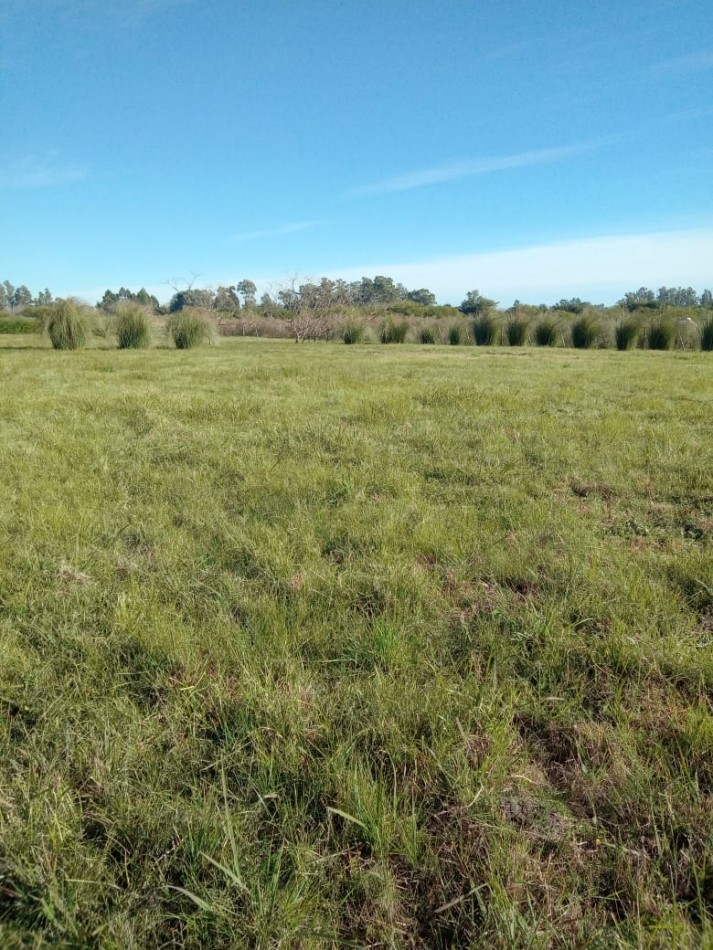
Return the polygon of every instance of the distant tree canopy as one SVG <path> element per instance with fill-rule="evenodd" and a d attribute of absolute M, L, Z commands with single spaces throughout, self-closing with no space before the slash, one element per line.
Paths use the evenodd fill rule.
<path fill-rule="evenodd" d="M 155 296 L 151 295 L 142 287 L 136 294 L 123 286 L 117 293 L 110 290 L 106 290 L 101 301 L 97 303 L 96 307 L 107 312 L 114 312 L 119 304 L 126 302 L 136 303 L 144 306 L 151 307 L 156 310 L 160 307 L 158 300 Z"/>
<path fill-rule="evenodd" d="M 258 301 L 257 285 L 247 277 L 231 285 L 219 285 L 217 289 L 189 287 L 175 292 L 168 303 L 161 306 L 157 297 L 143 288 L 136 292 L 122 286 L 118 291 L 107 289 L 96 308 L 111 314 L 124 302 L 136 303 L 159 312 L 175 313 L 187 308 L 205 309 L 226 314 L 253 311 L 292 319 L 295 314 L 325 314 L 338 312 L 340 308 L 371 308 L 405 314 L 429 316 L 454 314 L 452 307 L 438 307 L 435 294 L 427 288 L 410 289 L 384 274 L 352 281 L 324 277 L 299 284 L 293 280 L 271 293 L 265 291 Z M 656 310 L 667 307 L 700 307 L 713 309 L 713 291 L 705 288 L 699 295 L 693 287 L 662 287 L 656 292 L 646 286 L 626 293 L 617 303 L 631 311 L 642 308 Z M 7 279 L 0 284 L 0 312 L 16 313 L 23 310 L 50 306 L 55 300 L 48 287 L 34 295 L 25 284 L 16 286 Z M 548 306 L 515 302 L 508 312 L 556 310 L 574 314 L 603 306 L 573 296 Z M 462 314 L 478 316 L 498 307 L 497 302 L 474 289 L 468 292 L 458 308 Z"/>
<path fill-rule="evenodd" d="M 562 299 L 551 307 L 552 310 L 557 310 L 575 314 L 579 314 L 583 312 L 585 308 L 594 306 L 587 301 L 583 301 L 577 297 L 569 299 Z"/>
<path fill-rule="evenodd" d="M 465 314 L 472 315 L 478 315 L 484 313 L 497 306 L 497 302 L 480 294 L 477 289 L 468 292 L 459 309 Z"/>
<path fill-rule="evenodd" d="M 671 287 L 661 286 L 656 294 L 651 288 L 643 287 L 633 292 L 628 292 L 618 303 L 630 310 L 641 308 L 655 309 L 666 306 L 693 307 L 699 306 L 708 307 L 713 306 L 713 295 L 710 290 L 706 289 L 699 296 L 693 287 Z"/>
<path fill-rule="evenodd" d="M 0 311 L 18 311 L 29 307 L 50 305 L 53 301 L 53 296 L 47 287 L 35 297 L 26 285 L 14 286 L 10 281 L 6 280 L 0 284 Z"/>

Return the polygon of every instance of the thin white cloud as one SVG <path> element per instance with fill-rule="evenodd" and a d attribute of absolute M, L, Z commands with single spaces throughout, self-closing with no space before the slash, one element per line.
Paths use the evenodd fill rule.
<path fill-rule="evenodd" d="M 642 286 L 657 288 L 662 285 L 693 286 L 699 289 L 713 285 L 713 227 L 698 229 L 597 237 L 490 252 L 464 254 L 447 258 L 406 263 L 373 262 L 365 266 L 332 272 L 328 276 L 354 280 L 366 274 L 386 274 L 409 287 L 429 287 L 440 301 L 460 302 L 468 290 L 475 288 L 507 305 L 517 298 L 532 303 L 549 302 L 574 295 L 600 302 L 613 303 L 626 291 Z"/>
<path fill-rule="evenodd" d="M 441 165 L 431 168 L 407 172 L 373 184 L 357 187 L 349 193 L 354 196 L 374 195 L 409 190 L 429 185 L 535 165 L 558 162 L 573 158 L 591 151 L 606 144 L 611 140 L 601 140 L 596 142 L 534 150 L 502 156 L 489 157 Z"/>
<path fill-rule="evenodd" d="M 11 160 L 0 166 L 0 188 L 7 189 L 25 189 L 48 188 L 73 183 L 86 178 L 89 170 L 84 166 L 74 163 L 65 163 L 54 155 L 40 157 L 36 156 Z"/>
<path fill-rule="evenodd" d="M 654 66 L 654 71 L 662 73 L 687 72 L 695 72 L 713 69 L 713 50 L 700 50 L 685 55 L 661 62 Z"/>
<path fill-rule="evenodd" d="M 307 221 L 289 223 L 272 228 L 241 233 L 231 236 L 231 240 L 235 242 L 246 242 L 284 236 L 308 230 L 317 227 L 322 223 L 318 220 L 309 220 Z"/>

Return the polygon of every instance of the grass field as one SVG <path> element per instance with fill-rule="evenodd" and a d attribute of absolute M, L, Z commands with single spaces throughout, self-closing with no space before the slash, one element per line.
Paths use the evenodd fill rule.
<path fill-rule="evenodd" d="M 191 947 L 699 947 L 713 944 L 713 361 L 711 354 L 353 346 L 236 340 L 208 350 L 57 353 L 8 337 L 0 351 L 0 947 Z"/>

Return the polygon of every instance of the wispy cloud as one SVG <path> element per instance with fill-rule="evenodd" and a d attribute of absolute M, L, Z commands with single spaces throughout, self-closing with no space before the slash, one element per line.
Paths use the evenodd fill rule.
<path fill-rule="evenodd" d="M 355 196 L 371 195 L 410 190 L 429 185 L 535 165 L 564 161 L 586 153 L 607 144 L 609 140 L 601 140 L 596 142 L 527 151 L 509 155 L 483 158 L 446 164 L 426 169 L 407 172 L 373 184 L 358 187 L 349 193 Z"/>
<path fill-rule="evenodd" d="M 595 302 L 614 302 L 627 290 L 642 286 L 680 285 L 701 288 L 711 285 L 710 262 L 713 258 L 713 227 L 706 228 L 597 237 L 407 263 L 375 261 L 365 266 L 329 273 L 333 278 L 356 279 L 365 274 L 385 273 L 408 286 L 427 286 L 443 301 L 460 302 L 468 290 L 476 287 L 507 305 L 516 298 L 530 302 L 551 302 L 563 296 L 587 296 Z"/>
<path fill-rule="evenodd" d="M 713 50 L 700 50 L 682 56 L 663 61 L 654 65 L 654 71 L 658 73 L 695 72 L 713 69 Z"/>
<path fill-rule="evenodd" d="M 48 188 L 72 183 L 85 179 L 89 173 L 87 167 L 79 164 L 62 162 L 56 155 L 27 157 L 12 160 L 0 165 L 0 188 L 7 189 L 25 189 Z"/>
<path fill-rule="evenodd" d="M 316 220 L 309 220 L 307 221 L 289 223 L 272 228 L 241 233 L 231 236 L 231 240 L 237 242 L 246 242 L 284 236 L 312 229 L 320 225 L 322 221 Z"/>

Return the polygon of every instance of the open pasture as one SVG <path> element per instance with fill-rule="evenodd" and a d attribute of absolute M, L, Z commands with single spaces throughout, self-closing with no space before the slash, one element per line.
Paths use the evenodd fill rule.
<path fill-rule="evenodd" d="M 129 947 L 692 947 L 713 941 L 713 360 L 705 353 L 364 346 L 233 340 L 202 350 L 54 352 L 10 336 L 0 346 L 0 946 Z"/>

